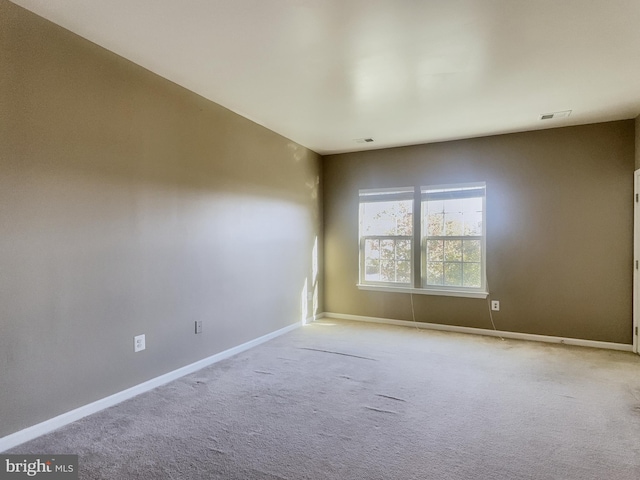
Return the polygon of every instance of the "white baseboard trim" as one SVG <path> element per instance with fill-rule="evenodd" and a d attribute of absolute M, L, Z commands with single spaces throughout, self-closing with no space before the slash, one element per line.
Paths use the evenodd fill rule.
<path fill-rule="evenodd" d="M 309 324 L 314 322 L 315 321 L 324 317 L 324 313 L 320 313 L 307 318 L 306 319 L 303 323 L 303 325 Z"/>
<path fill-rule="evenodd" d="M 242 344 L 152 379 L 96 401 L 19 431 L 0 438 L 0 452 L 2 452 L 57 429 L 87 416 L 105 409 L 184 376 L 240 353 L 298 328 L 302 326 L 302 322 L 298 322 Z M 313 321 L 317 316 L 307 319 L 307 323 Z"/>
<path fill-rule="evenodd" d="M 486 329 L 418 322 L 407 321 L 365 316 L 326 312 L 319 318 L 330 318 L 404 326 L 461 333 L 472 334 L 505 338 L 523 340 L 562 344 L 586 347 L 624 351 L 633 352 L 633 346 L 626 344 L 570 338 L 504 331 L 498 331 Z"/>

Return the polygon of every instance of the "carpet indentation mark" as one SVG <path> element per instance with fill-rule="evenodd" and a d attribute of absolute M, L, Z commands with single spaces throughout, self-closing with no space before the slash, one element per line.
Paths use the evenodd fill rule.
<path fill-rule="evenodd" d="M 366 409 L 374 411 L 381 413 L 394 414 L 398 415 L 398 412 L 393 411 L 379 408 L 367 406 L 365 406 Z"/>
<path fill-rule="evenodd" d="M 388 395 L 382 394 L 375 394 L 380 397 L 389 399 L 402 402 L 406 402 L 406 400 L 396 397 Z"/>
<path fill-rule="evenodd" d="M 351 357 L 369 360 L 376 361 L 378 361 L 377 360 L 373 358 L 355 355 L 346 353 L 327 350 L 307 347 L 299 347 L 300 349 L 314 351 L 333 354 Z"/>

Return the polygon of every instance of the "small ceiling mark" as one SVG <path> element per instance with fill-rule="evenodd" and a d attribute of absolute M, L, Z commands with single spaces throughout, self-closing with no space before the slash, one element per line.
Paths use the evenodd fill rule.
<path fill-rule="evenodd" d="M 373 138 L 360 138 L 355 140 L 356 143 L 370 143 L 374 141 Z"/>

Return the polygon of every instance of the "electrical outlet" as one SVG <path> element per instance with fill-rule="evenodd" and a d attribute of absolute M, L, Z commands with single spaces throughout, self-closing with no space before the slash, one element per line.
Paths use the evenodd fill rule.
<path fill-rule="evenodd" d="M 495 311 L 499 311 L 500 309 L 500 302 L 496 300 L 492 300 L 491 303 L 491 310 Z"/>
<path fill-rule="evenodd" d="M 202 333 L 202 321 L 195 321 L 195 334 L 197 334 Z"/>
<path fill-rule="evenodd" d="M 146 349 L 145 335 L 143 334 L 134 337 L 134 352 L 138 352 Z"/>

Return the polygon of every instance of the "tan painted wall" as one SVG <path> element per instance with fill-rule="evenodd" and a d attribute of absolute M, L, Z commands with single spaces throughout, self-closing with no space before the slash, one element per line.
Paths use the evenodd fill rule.
<path fill-rule="evenodd" d="M 0 437 L 299 321 L 305 310 L 311 316 L 312 302 L 301 299 L 305 284 L 313 291 L 312 254 L 315 239 L 321 241 L 320 156 L 294 143 L 7 2 L 0 0 L 0 323 Z M 133 354 L 133 336 L 146 333 L 147 351 Z M 194 320 L 204 321 L 204 333 L 194 335 Z"/>
<path fill-rule="evenodd" d="M 625 343 L 632 342 L 632 254 L 634 139 L 634 122 L 630 120 L 617 122 L 392 149 L 328 156 L 323 159 L 325 251 L 325 306 L 327 312 L 406 320 L 412 319 L 410 296 L 406 294 L 359 291 L 356 287 L 358 276 L 358 189 L 365 188 L 430 185 L 487 181 L 487 268 L 491 299 L 501 300 L 501 311 L 494 314 L 496 327 L 501 330 Z M 486 300 L 420 295 L 414 295 L 417 321 L 491 329 Z"/>

